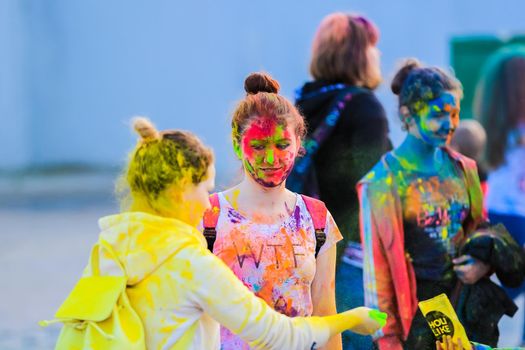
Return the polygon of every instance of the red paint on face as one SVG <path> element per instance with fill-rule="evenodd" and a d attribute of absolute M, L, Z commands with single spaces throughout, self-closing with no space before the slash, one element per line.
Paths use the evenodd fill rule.
<path fill-rule="evenodd" d="M 285 127 L 277 123 L 277 121 L 271 118 L 259 117 L 250 123 L 243 134 L 241 140 L 241 148 L 243 156 L 243 161 L 245 169 L 255 181 L 266 187 L 275 187 L 281 185 L 286 179 L 293 167 L 295 159 L 297 155 L 297 138 L 294 132 L 289 126 Z"/>

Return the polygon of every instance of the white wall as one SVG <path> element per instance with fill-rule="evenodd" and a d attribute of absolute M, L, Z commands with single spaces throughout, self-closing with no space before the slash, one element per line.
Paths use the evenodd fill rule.
<path fill-rule="evenodd" d="M 387 79 L 391 78 L 397 59 L 408 56 L 415 56 L 430 64 L 449 65 L 449 40 L 453 35 L 476 33 L 513 33 L 525 31 L 523 17 L 525 4 L 522 0 L 492 1 L 457 0 L 423 1 L 414 0 L 296 1 L 269 0 L 262 2 L 204 0 L 187 2 L 160 0 L 153 2 L 138 1 L 0 0 L 0 76 L 1 80 L 0 113 L 0 169 L 14 169 L 25 166 L 76 163 L 99 166 L 119 165 L 135 141 L 126 124 L 128 117 L 137 114 L 147 114 L 162 128 L 181 128 L 193 130 L 216 149 L 219 174 L 229 179 L 238 167 L 230 147 L 229 116 L 236 102 L 243 94 L 243 78 L 253 70 L 266 70 L 279 80 L 285 95 L 293 97 L 293 90 L 307 79 L 310 41 L 319 22 L 326 14 L 337 10 L 362 12 L 376 22 L 381 30 L 382 65 Z M 395 102 L 386 83 L 378 93 L 392 119 L 391 129 L 393 141 L 397 143 L 403 138 L 395 114 Z"/>
<path fill-rule="evenodd" d="M 0 1 L 0 170 L 10 169 L 22 167 L 30 162 L 30 153 L 31 141 L 29 137 L 29 115 L 26 102 L 27 82 L 24 68 L 25 50 L 25 20 L 15 1 Z"/>

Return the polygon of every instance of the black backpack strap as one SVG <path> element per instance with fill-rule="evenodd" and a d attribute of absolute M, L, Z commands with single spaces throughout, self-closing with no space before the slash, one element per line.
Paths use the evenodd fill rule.
<path fill-rule="evenodd" d="M 210 195 L 211 208 L 205 211 L 203 218 L 203 234 L 207 242 L 207 246 L 210 251 L 213 252 L 213 249 L 216 238 L 217 233 L 216 228 L 218 221 L 220 213 L 220 204 L 219 199 L 217 193 Z"/>
<path fill-rule="evenodd" d="M 316 245 L 315 256 L 317 259 L 318 253 L 319 253 L 321 248 L 324 244 L 326 241 L 326 234 L 324 228 L 322 229 L 317 229 L 315 230 L 316 240 Z"/>

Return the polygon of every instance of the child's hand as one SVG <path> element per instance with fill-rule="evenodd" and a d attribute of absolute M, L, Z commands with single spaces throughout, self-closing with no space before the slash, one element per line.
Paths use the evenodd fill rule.
<path fill-rule="evenodd" d="M 453 260 L 454 265 L 454 270 L 461 281 L 466 284 L 474 284 L 480 279 L 486 275 L 490 270 L 490 266 L 477 259 L 472 257 L 469 255 L 463 255 Z"/>
<path fill-rule="evenodd" d="M 457 339 L 457 344 L 454 343 L 451 336 L 444 336 L 443 339 L 443 344 L 436 340 L 436 350 L 471 350 L 472 346 L 469 344 L 466 345 L 466 347 L 463 347 L 462 342 L 460 338 Z"/>
<path fill-rule="evenodd" d="M 384 326 L 386 324 L 387 314 L 374 309 L 371 309 L 367 307 L 360 307 L 347 311 L 348 314 L 354 322 L 354 326 L 349 329 L 356 333 L 363 335 L 369 335 L 374 333 Z"/>

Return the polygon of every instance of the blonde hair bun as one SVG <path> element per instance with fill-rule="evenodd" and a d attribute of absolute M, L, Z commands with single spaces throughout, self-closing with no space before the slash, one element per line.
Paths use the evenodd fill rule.
<path fill-rule="evenodd" d="M 142 140 L 151 140 L 159 138 L 159 133 L 154 125 L 148 118 L 142 116 L 132 117 L 131 123 L 133 128 L 140 136 Z"/>

